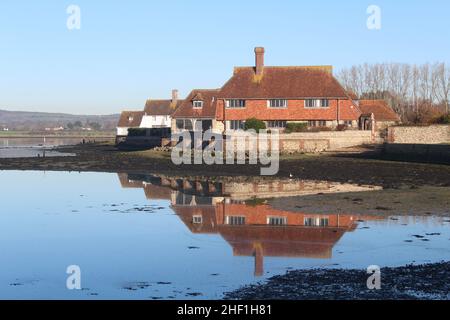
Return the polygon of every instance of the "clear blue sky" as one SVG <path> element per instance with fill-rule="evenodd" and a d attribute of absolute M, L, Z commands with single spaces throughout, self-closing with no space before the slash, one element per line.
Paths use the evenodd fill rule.
<path fill-rule="evenodd" d="M 400 62 L 419 63 L 441 61 L 450 63 L 450 2 L 446 0 L 409 1 L 405 0 L 379 0 L 317 1 L 282 0 L 274 1 L 252 0 L 201 1 L 197 0 L 159 1 L 43 0 L 39 1 L 0 0 L 0 109 L 103 114 L 118 112 L 122 109 L 141 109 L 147 98 L 170 98 L 171 88 L 178 88 L 183 97 L 193 88 L 218 88 L 231 76 L 233 65 L 254 65 L 253 47 L 258 46 L 266 47 L 266 65 L 313 65 L 332 64 L 337 69 L 365 62 Z M 382 29 L 378 31 L 368 30 L 366 8 L 373 3 L 382 9 Z M 66 26 L 67 8 L 71 3 L 81 7 L 81 30 L 69 31 Z"/>

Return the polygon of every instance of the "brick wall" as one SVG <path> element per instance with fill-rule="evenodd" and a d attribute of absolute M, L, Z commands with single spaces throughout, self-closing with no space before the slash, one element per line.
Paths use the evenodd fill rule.
<path fill-rule="evenodd" d="M 267 100 L 246 100 L 246 108 L 224 108 L 224 101 L 220 99 L 217 103 L 217 115 L 218 119 L 223 120 L 223 110 L 225 110 L 225 114 L 226 120 L 245 120 L 253 117 L 262 120 L 289 120 L 293 121 L 297 120 L 335 120 L 339 117 L 339 120 L 356 120 L 359 116 L 358 112 L 355 108 L 350 100 L 339 100 L 339 116 L 337 109 L 338 100 L 334 99 L 329 100 L 330 106 L 327 108 L 305 108 L 304 104 L 305 104 L 304 100 L 288 100 L 288 108 L 269 108 L 267 105 Z"/>
<path fill-rule="evenodd" d="M 390 127 L 388 130 L 388 143 L 413 144 L 435 144 L 450 143 L 450 125 L 435 125 L 431 126 L 412 126 Z"/>

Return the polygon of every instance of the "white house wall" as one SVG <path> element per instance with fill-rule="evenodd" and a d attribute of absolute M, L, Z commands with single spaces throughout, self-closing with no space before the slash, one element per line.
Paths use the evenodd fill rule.
<path fill-rule="evenodd" d="M 140 127 L 143 128 L 152 128 L 171 127 L 171 117 L 169 116 L 159 116 L 161 115 L 156 116 L 144 115 L 142 119 Z"/>
<path fill-rule="evenodd" d="M 117 136 L 127 136 L 128 134 L 128 129 L 130 128 L 126 127 L 117 127 Z"/>

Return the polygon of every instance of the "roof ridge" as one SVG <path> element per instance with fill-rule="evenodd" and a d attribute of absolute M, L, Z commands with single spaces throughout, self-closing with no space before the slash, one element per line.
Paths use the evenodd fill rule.
<path fill-rule="evenodd" d="M 301 65 L 303 66 L 298 65 L 296 66 L 292 65 L 290 66 L 264 66 L 264 69 L 268 68 L 286 69 L 328 69 L 332 70 L 333 69 L 333 65 Z M 252 66 L 235 66 L 234 69 L 253 69 L 256 67 Z"/>
<path fill-rule="evenodd" d="M 145 101 L 149 102 L 147 101 L 170 101 L 173 99 L 156 99 L 149 98 Z"/>
<path fill-rule="evenodd" d="M 191 92 L 198 91 L 218 91 L 221 89 L 219 88 L 217 89 L 192 89 Z"/>

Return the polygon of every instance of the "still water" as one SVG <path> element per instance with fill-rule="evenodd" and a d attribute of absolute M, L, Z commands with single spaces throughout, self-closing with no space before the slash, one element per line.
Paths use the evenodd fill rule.
<path fill-rule="evenodd" d="M 0 138 L 0 158 L 40 157 L 44 156 L 48 157 L 59 156 L 73 156 L 73 154 L 59 152 L 53 150 L 55 147 L 65 145 L 75 145 L 82 142 L 84 138 L 59 138 L 45 137 L 35 138 L 31 137 L 29 138 Z M 96 142 L 105 141 L 110 141 L 107 139 L 97 139 Z M 89 142 L 89 138 L 85 138 L 85 142 Z"/>
<path fill-rule="evenodd" d="M 325 215 L 298 213 L 272 209 L 263 198 L 323 192 L 338 192 L 340 188 L 329 184 L 300 181 L 279 181 L 266 185 L 248 183 L 222 183 L 214 181 L 195 181 L 159 176 L 97 173 L 31 172 L 0 171 L 0 255 L 0 299 L 197 299 L 220 298 L 224 292 L 297 268 L 365 268 L 370 265 L 389 266 L 450 260 L 450 219 L 434 217 L 400 217 L 381 215 L 362 216 L 329 213 Z M 81 269 L 82 290 L 68 290 L 66 268 L 71 265 L 78 265 Z"/>

